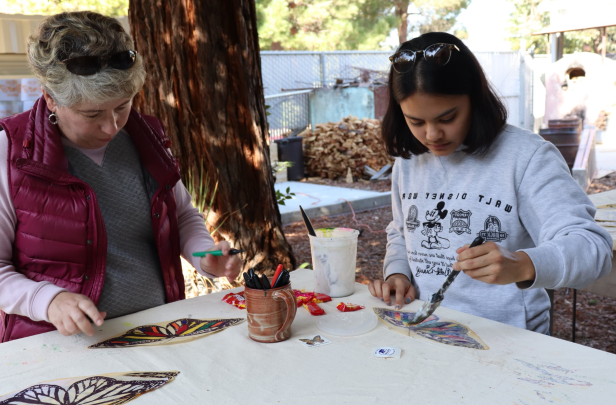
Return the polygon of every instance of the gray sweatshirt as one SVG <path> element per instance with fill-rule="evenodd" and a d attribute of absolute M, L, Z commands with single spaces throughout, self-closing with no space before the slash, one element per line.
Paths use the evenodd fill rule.
<path fill-rule="evenodd" d="M 456 260 L 456 249 L 472 242 L 476 236 L 498 243 L 509 251 L 526 251 L 536 268 L 535 281 L 506 285 L 493 285 L 474 280 L 462 272 L 446 293 L 442 306 L 542 333 L 548 332 L 550 302 L 545 290 L 565 287 L 580 288 L 607 274 L 611 270 L 612 241 L 610 235 L 594 222 L 595 207 L 571 176 L 564 160 L 555 146 L 530 131 L 506 125 L 485 156 L 469 155 L 461 151 L 464 146 L 446 157 L 439 157 L 429 152 L 406 159 L 396 158 L 392 176 L 392 202 L 393 220 L 387 228 L 388 241 L 384 267 L 384 277 L 399 272 L 409 277 L 418 290 L 422 300 L 426 300 L 441 287 Z"/>

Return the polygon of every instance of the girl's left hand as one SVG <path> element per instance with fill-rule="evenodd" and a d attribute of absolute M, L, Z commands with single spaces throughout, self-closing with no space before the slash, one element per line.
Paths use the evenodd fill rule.
<path fill-rule="evenodd" d="M 215 256 L 210 254 L 206 255 L 200 259 L 200 265 L 202 270 L 218 277 L 226 277 L 230 281 L 234 280 L 240 274 L 242 266 L 242 262 L 238 255 L 229 256 L 229 252 L 231 248 L 229 243 L 226 241 L 221 241 L 209 250 L 221 250 L 224 256 Z"/>
<path fill-rule="evenodd" d="M 512 252 L 493 242 L 487 242 L 483 244 L 469 249 L 469 244 L 457 249 L 458 256 L 457 261 L 453 265 L 453 270 L 462 271 L 472 278 L 490 284 L 496 284 L 503 285 L 525 281 L 533 281 L 535 278 L 535 268 L 529 256 L 523 252 Z"/>

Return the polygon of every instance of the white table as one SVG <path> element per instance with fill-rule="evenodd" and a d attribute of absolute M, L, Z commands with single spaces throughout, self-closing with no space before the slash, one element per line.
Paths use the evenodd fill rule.
<path fill-rule="evenodd" d="M 380 323 L 374 330 L 364 335 L 344 338 L 325 334 L 334 344 L 313 348 L 303 347 L 297 339 L 321 333 L 316 326 L 317 317 L 311 317 L 305 309 L 299 308 L 292 327 L 293 337 L 288 341 L 271 344 L 256 343 L 248 338 L 246 322 L 208 337 L 177 345 L 115 349 L 85 349 L 89 345 L 138 325 L 187 317 L 246 317 L 246 312 L 221 301 L 226 292 L 185 300 L 105 322 L 94 337 L 78 336 L 66 337 L 54 332 L 0 344 L 0 394 L 16 391 L 45 380 L 126 371 L 164 371 L 177 370 L 181 372 L 174 382 L 136 399 L 134 404 L 279 404 L 308 405 L 405 403 L 412 404 L 546 404 L 550 402 L 580 404 L 612 404 L 616 395 L 616 356 L 611 354 L 441 307 L 435 314 L 463 323 L 473 329 L 491 349 L 485 351 L 469 349 L 422 341 L 392 332 Z M 343 301 L 366 305 L 368 311 L 382 303 L 369 295 L 366 286 L 356 284 L 356 293 Z M 372 348 L 394 345 L 403 349 L 401 359 L 379 359 L 371 356 Z M 292 287 L 312 289 L 313 279 L 311 270 L 299 270 L 292 273 Z M 319 304 L 329 313 L 334 313 L 338 298 L 329 303 Z M 417 301 L 404 308 L 416 310 L 423 302 Z"/>
<path fill-rule="evenodd" d="M 609 297 L 616 298 L 616 227 L 610 226 L 602 226 L 611 234 L 613 241 L 612 271 L 602 278 L 583 288 L 581 290 Z M 588 196 L 596 207 L 608 205 L 616 205 L 616 190 L 613 190 L 595 194 Z M 600 221 L 596 223 L 602 224 Z"/>

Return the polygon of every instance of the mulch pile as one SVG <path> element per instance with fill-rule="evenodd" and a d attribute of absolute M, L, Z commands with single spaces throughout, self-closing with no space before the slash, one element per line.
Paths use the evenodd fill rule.
<path fill-rule="evenodd" d="M 340 177 L 345 178 L 350 173 L 352 177 L 359 179 L 363 177 L 364 166 L 367 165 L 378 171 L 381 167 L 393 163 L 393 159 L 389 156 L 382 145 L 380 133 L 381 129 L 380 120 L 372 119 L 359 119 L 353 116 L 349 116 L 340 122 L 315 125 L 314 132 L 308 129 L 300 134 L 303 138 L 304 168 L 307 176 L 314 176 L 323 178 L 336 179 Z"/>

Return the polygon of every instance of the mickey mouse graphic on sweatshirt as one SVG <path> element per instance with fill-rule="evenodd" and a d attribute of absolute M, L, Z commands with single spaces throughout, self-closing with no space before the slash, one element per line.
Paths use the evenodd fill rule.
<path fill-rule="evenodd" d="M 425 217 L 427 221 L 423 223 L 423 229 L 421 233 L 428 238 L 421 242 L 421 246 L 428 249 L 448 249 L 450 245 L 449 240 L 439 235 L 443 230 L 440 220 L 444 220 L 447 215 L 448 211 L 443 209 L 445 205 L 444 201 L 440 201 L 434 210 L 427 211 Z"/>

